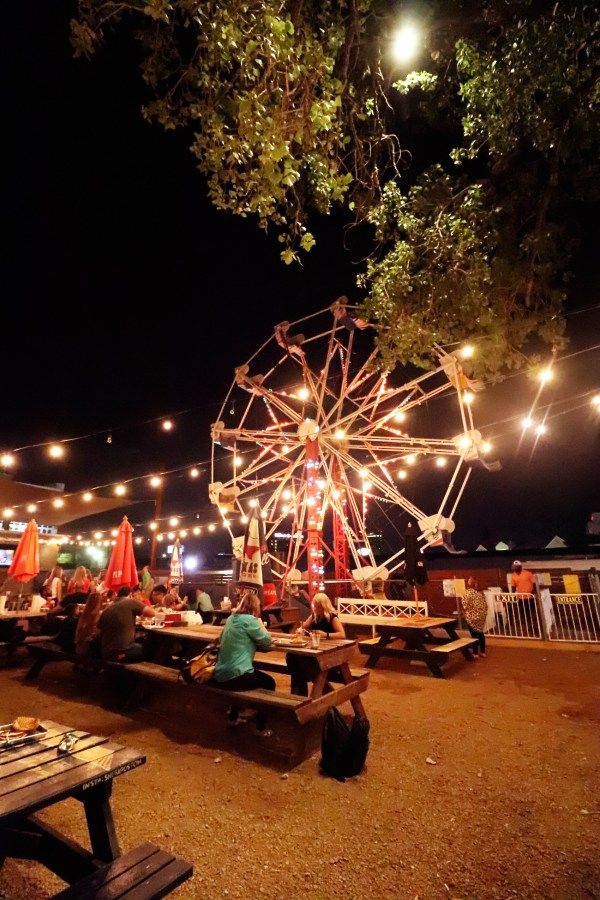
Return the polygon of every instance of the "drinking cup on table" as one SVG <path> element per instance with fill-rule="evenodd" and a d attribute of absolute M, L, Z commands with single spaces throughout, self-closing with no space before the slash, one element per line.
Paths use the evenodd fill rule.
<path fill-rule="evenodd" d="M 311 632 L 310 633 L 310 637 L 311 647 L 315 649 L 319 647 L 320 641 L 320 635 L 313 631 Z"/>

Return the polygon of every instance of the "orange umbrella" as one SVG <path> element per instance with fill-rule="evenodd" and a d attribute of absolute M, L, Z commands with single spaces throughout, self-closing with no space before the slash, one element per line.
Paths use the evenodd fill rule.
<path fill-rule="evenodd" d="M 21 582 L 27 582 L 40 572 L 39 557 L 38 530 L 36 522 L 32 519 L 27 526 L 21 537 L 7 575 Z"/>
<path fill-rule="evenodd" d="M 105 586 L 109 589 L 117 590 L 124 586 L 133 587 L 138 584 L 138 574 L 133 551 L 132 528 L 126 516 L 124 516 L 118 531 L 116 542 L 112 552 L 104 581 Z"/>

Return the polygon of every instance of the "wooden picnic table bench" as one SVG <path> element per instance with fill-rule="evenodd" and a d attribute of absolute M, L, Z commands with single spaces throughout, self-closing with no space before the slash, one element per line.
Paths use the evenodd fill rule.
<path fill-rule="evenodd" d="M 33 663 L 25 675 L 25 680 L 32 680 L 38 676 L 48 662 L 67 661 L 75 664 L 76 660 L 75 652 L 71 653 L 64 650 L 52 641 L 49 636 L 42 640 L 37 640 L 31 643 L 26 643 L 27 650 L 34 659 Z"/>
<path fill-rule="evenodd" d="M 89 900 L 89 898 L 103 898 L 113 900 L 157 900 L 169 894 L 192 875 L 193 866 L 184 860 L 164 851 L 150 843 L 146 843 L 117 858 L 114 862 L 102 867 L 92 874 L 54 896 L 54 900 Z"/>
<path fill-rule="evenodd" d="M 38 860 L 70 885 L 93 873 L 102 865 L 112 862 L 121 854 L 110 803 L 113 779 L 143 764 L 146 758 L 137 751 L 123 746 L 108 739 L 49 721 L 44 721 L 45 734 L 34 740 L 29 738 L 17 746 L 9 746 L 0 750 L 0 866 L 7 857 Z M 91 852 L 38 818 L 36 813 L 67 798 L 74 798 L 82 804 L 88 828 Z M 75 734 L 78 740 L 73 749 L 66 753 L 58 753 L 58 745 L 68 732 Z"/>
<path fill-rule="evenodd" d="M 442 667 L 448 660 L 452 654 L 459 651 L 467 659 L 472 659 L 471 650 L 479 642 L 474 638 L 460 638 L 456 630 L 457 620 L 453 618 L 422 616 L 401 619 L 381 618 L 374 623 L 379 635 L 372 639 L 360 641 L 358 645 L 360 652 L 368 656 L 367 667 L 375 667 L 381 656 L 404 658 L 425 662 L 434 676 L 439 678 L 443 677 Z M 437 628 L 446 632 L 446 636 L 437 636 L 431 632 Z M 396 646 L 400 641 L 403 646 Z"/>

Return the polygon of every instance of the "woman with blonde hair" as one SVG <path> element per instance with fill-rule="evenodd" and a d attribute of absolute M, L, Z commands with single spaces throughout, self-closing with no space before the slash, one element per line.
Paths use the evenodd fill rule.
<path fill-rule="evenodd" d="M 261 608 L 260 599 L 254 590 L 246 589 L 242 593 L 239 603 L 227 620 L 221 635 L 217 661 L 215 669 L 214 680 L 223 688 L 236 691 L 252 690 L 258 688 L 275 691 L 275 681 L 271 676 L 253 667 L 253 659 L 257 650 L 266 651 L 272 648 L 272 640 L 261 621 Z M 256 717 L 256 724 L 259 735 L 266 737 L 273 733 L 266 728 L 266 715 L 259 711 Z M 228 719 L 231 726 L 241 723 L 239 707 L 235 704 L 229 709 Z"/>
<path fill-rule="evenodd" d="M 78 620 L 75 636 L 75 650 L 78 658 L 88 658 L 93 656 L 92 649 L 93 645 L 92 643 L 98 634 L 97 624 L 105 602 L 105 594 L 98 591 L 90 593 L 87 600 L 84 608 Z M 99 658 L 99 648 L 96 656 Z"/>
<path fill-rule="evenodd" d="M 68 584 L 67 594 L 76 593 L 82 593 L 86 594 L 89 592 L 91 584 L 91 579 L 88 575 L 86 568 L 83 566 L 78 566 L 75 570 L 73 575 Z"/>
<path fill-rule="evenodd" d="M 322 592 L 314 594 L 312 605 L 313 610 L 311 614 L 302 624 L 302 629 L 313 632 L 325 639 L 329 639 L 332 634 L 341 639 L 346 637 L 344 628 L 328 596 Z"/>
<path fill-rule="evenodd" d="M 301 625 L 299 632 L 308 631 L 318 635 L 325 640 L 333 639 L 346 639 L 345 630 L 331 602 L 325 593 L 319 592 L 314 595 L 312 603 L 312 613 Z M 299 656 L 295 654 L 287 654 L 286 658 L 291 677 L 291 693 L 308 697 L 308 681 L 314 681 L 319 672 L 316 660 Z M 330 671 L 331 680 L 343 680 L 340 671 L 335 669 Z"/>

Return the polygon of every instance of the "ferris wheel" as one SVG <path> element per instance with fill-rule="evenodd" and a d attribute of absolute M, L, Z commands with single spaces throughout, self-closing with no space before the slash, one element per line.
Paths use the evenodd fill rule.
<path fill-rule="evenodd" d="M 356 316 L 355 308 L 341 298 L 329 307 L 291 323 L 284 321 L 244 365 L 239 366 L 212 431 L 211 483 L 208 492 L 238 548 L 248 516 L 255 509 L 264 521 L 266 541 L 282 535 L 288 538 L 285 559 L 270 555 L 274 573 L 283 580 L 297 578 L 304 569 L 311 598 L 333 572 L 336 580 L 386 577 L 403 564 L 403 547 L 393 550 L 385 561 L 376 561 L 367 527 L 367 503 L 376 502 L 402 510 L 417 521 L 423 547 L 443 543 L 454 530 L 454 515 L 472 471 L 472 461 L 483 460 L 490 447 L 474 427 L 471 404 L 477 385 L 465 375 L 458 355 L 434 347 L 436 367 L 410 379 L 375 369 L 374 329 Z M 441 469 L 436 485 L 443 484 L 433 508 L 422 509 L 402 492 L 412 467 L 425 461 Z M 445 398 L 443 413 L 436 402 Z"/>

